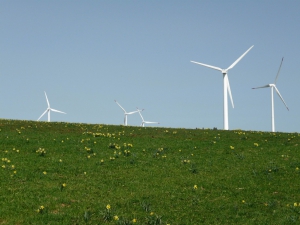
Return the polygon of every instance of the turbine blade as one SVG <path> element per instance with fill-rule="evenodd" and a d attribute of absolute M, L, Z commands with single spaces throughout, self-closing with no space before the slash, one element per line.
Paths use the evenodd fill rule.
<path fill-rule="evenodd" d="M 283 98 L 280 93 L 276 86 L 274 84 L 274 87 L 278 95 L 281 99 L 285 106 L 286 106 L 287 110 L 289 110 L 289 109 Z"/>
<path fill-rule="evenodd" d="M 134 111 L 126 113 L 128 115 L 130 115 L 141 111 L 139 110 L 135 111 Z"/>
<path fill-rule="evenodd" d="M 144 121 L 143 117 L 140 111 L 142 110 L 140 110 L 136 107 L 140 116 L 142 120 L 143 121 Z"/>
<path fill-rule="evenodd" d="M 124 112 L 125 114 L 126 112 L 126 110 L 115 100 L 114 100 Z"/>
<path fill-rule="evenodd" d="M 39 121 L 45 114 L 46 112 L 47 114 L 48 109 L 46 109 L 46 111 L 36 120 Z"/>
<path fill-rule="evenodd" d="M 269 83 L 268 85 L 257 87 L 251 89 L 255 89 L 264 88 L 271 87 Z"/>
<path fill-rule="evenodd" d="M 65 114 L 67 113 L 54 109 L 50 108 L 50 110 L 56 112 Z"/>
<path fill-rule="evenodd" d="M 232 96 L 230 86 L 229 80 L 227 75 L 226 77 L 227 89 L 227 90 L 229 94 L 231 100 L 232 106 L 234 109 L 234 105 Z"/>
<path fill-rule="evenodd" d="M 277 73 L 277 76 L 276 76 L 274 84 L 276 84 L 276 82 L 278 78 L 281 68 L 283 62 L 284 56 L 281 61 L 281 63 L 279 69 Z"/>
<path fill-rule="evenodd" d="M 159 124 L 159 122 L 155 122 L 145 121 L 143 122 L 150 124 L 152 123 Z"/>
<path fill-rule="evenodd" d="M 226 71 L 233 68 L 248 52 L 254 47 L 254 45 L 252 46 L 242 55 L 230 66 L 226 69 Z"/>
<path fill-rule="evenodd" d="M 49 109 L 50 107 L 50 106 L 45 90 L 44 92 L 45 94 L 48 107 Z"/>
<path fill-rule="evenodd" d="M 190 62 L 197 64 L 210 68 L 217 70 L 222 72 L 223 70 L 221 68 L 209 65 L 197 62 L 193 61 Z"/>

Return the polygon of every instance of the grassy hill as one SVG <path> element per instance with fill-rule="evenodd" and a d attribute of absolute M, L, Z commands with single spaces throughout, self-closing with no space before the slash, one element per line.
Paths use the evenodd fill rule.
<path fill-rule="evenodd" d="M 300 135 L 296 133 L 277 133 L 242 131 L 238 130 L 230 131 L 202 129 L 180 129 L 120 126 L 89 124 L 61 123 L 7 120 L 0 120 L 0 153 L 1 157 L 0 180 L 0 224 L 177 224 L 299 224 L 300 220 Z"/>

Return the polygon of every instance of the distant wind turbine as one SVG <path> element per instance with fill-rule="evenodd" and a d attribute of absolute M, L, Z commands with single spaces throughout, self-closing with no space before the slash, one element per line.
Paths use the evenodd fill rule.
<path fill-rule="evenodd" d="M 47 108 L 45 112 L 39 117 L 37 121 L 39 121 L 42 116 L 43 118 L 44 114 L 46 114 L 48 111 L 48 122 L 50 122 L 50 111 L 61 113 L 66 114 L 65 112 L 59 111 L 55 109 L 53 109 L 51 108 L 47 97 L 46 92 L 45 93 L 45 94 L 47 102 L 48 107 Z"/>
<path fill-rule="evenodd" d="M 273 94 L 273 90 L 274 88 L 280 98 L 286 107 L 288 111 L 289 109 L 283 98 L 280 93 L 276 86 L 276 84 L 281 68 L 283 61 L 284 58 L 282 58 L 280 66 L 276 76 L 274 84 L 268 84 L 264 86 L 253 88 L 251 89 L 255 89 L 271 87 L 271 112 L 272 128 L 272 132 L 275 132 L 275 126 L 274 109 L 274 101 Z"/>
<path fill-rule="evenodd" d="M 115 100 L 114 100 L 124 112 L 124 125 L 127 126 L 127 115 L 130 115 L 138 112 L 143 110 L 144 109 L 130 112 L 126 112 L 126 110 Z"/>
<path fill-rule="evenodd" d="M 142 120 L 141 126 L 144 127 L 144 124 L 159 124 L 159 122 L 155 122 L 145 121 L 140 111 L 142 111 L 137 108 L 138 111 Z"/>
<path fill-rule="evenodd" d="M 228 91 L 231 101 L 233 109 L 234 107 L 231 91 L 228 76 L 228 71 L 234 67 L 250 50 L 255 46 L 253 45 L 231 65 L 226 69 L 224 69 L 217 67 L 201 63 L 193 61 L 190 62 L 195 63 L 209 68 L 217 70 L 222 72 L 223 76 L 223 83 L 224 107 L 223 111 L 224 121 L 224 130 L 228 130 L 229 129 L 228 120 L 228 100 L 227 93 Z"/>

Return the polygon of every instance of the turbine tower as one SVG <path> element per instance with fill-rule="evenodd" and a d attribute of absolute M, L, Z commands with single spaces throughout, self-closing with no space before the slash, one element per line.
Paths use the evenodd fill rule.
<path fill-rule="evenodd" d="M 142 120 L 141 126 L 144 127 L 145 124 L 159 124 L 159 122 L 155 122 L 145 121 L 140 111 L 142 111 L 137 108 L 138 111 Z"/>
<path fill-rule="evenodd" d="M 229 95 L 231 100 L 232 106 L 234 109 L 234 106 L 231 91 L 228 76 L 228 71 L 234 67 L 250 50 L 255 46 L 253 45 L 231 65 L 226 69 L 223 69 L 218 67 L 205 64 L 193 61 L 190 62 L 195 63 L 206 67 L 220 71 L 223 75 L 223 86 L 224 104 L 223 108 L 224 126 L 224 130 L 228 130 L 229 129 L 228 120 L 228 100 L 227 91 Z"/>
<path fill-rule="evenodd" d="M 135 113 L 139 112 L 139 110 L 130 112 L 126 112 L 126 110 L 115 100 L 114 100 L 124 112 L 124 125 L 127 126 L 127 116 Z M 142 108 L 141 112 L 143 110 Z"/>
<path fill-rule="evenodd" d="M 37 121 L 39 121 L 42 116 L 43 118 L 44 114 L 48 113 L 48 122 L 50 122 L 50 111 L 61 113 L 66 114 L 65 112 L 59 111 L 55 109 L 52 109 L 50 106 L 50 104 L 47 97 L 46 92 L 45 93 L 46 99 L 48 107 L 47 108 L 43 114 L 39 117 Z"/>
<path fill-rule="evenodd" d="M 275 125 L 274 108 L 274 99 L 273 92 L 274 88 L 276 92 L 286 107 L 289 112 L 289 109 L 283 98 L 280 93 L 276 86 L 276 84 L 281 68 L 283 61 L 284 58 L 282 58 L 280 66 L 276 76 L 274 84 L 268 84 L 264 86 L 253 88 L 252 89 L 266 88 L 269 87 L 271 88 L 271 118 L 272 128 L 272 132 L 275 132 Z"/>

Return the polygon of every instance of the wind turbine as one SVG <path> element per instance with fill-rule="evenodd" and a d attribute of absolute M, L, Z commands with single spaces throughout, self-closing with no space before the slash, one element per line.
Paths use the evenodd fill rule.
<path fill-rule="evenodd" d="M 48 107 L 47 108 L 45 112 L 39 117 L 37 121 L 39 121 L 42 116 L 43 118 L 44 114 L 46 114 L 48 111 L 48 122 L 50 122 L 50 111 L 61 113 L 66 114 L 65 112 L 59 111 L 55 109 L 53 109 L 51 108 L 47 97 L 46 92 L 45 93 L 45 94 L 47 102 Z"/>
<path fill-rule="evenodd" d="M 234 107 L 231 91 L 228 76 L 228 71 L 234 67 L 248 52 L 252 49 L 254 45 L 253 45 L 231 65 L 226 69 L 224 69 L 217 67 L 201 63 L 193 61 L 190 62 L 195 63 L 209 68 L 217 70 L 222 72 L 223 76 L 223 85 L 224 105 L 223 109 L 224 123 L 224 130 L 228 130 L 229 129 L 228 120 L 228 100 L 227 93 L 228 91 L 231 101 L 233 109 Z"/>
<path fill-rule="evenodd" d="M 114 100 L 124 112 L 124 125 L 127 126 L 127 115 L 130 115 L 138 112 L 143 110 L 144 109 L 130 112 L 126 112 L 126 110 L 115 100 Z"/>
<path fill-rule="evenodd" d="M 264 86 L 253 88 L 251 89 L 255 89 L 271 87 L 271 112 L 272 128 L 272 132 L 275 132 L 275 126 L 274 109 L 274 101 L 273 94 L 273 90 L 274 88 L 280 98 L 286 107 L 288 111 L 289 109 L 283 98 L 280 93 L 276 86 L 276 82 L 278 78 L 283 61 L 284 58 L 282 58 L 280 66 L 276 76 L 274 84 L 268 84 Z"/>
<path fill-rule="evenodd" d="M 155 124 L 159 124 L 159 122 L 155 122 L 145 121 L 140 111 L 142 111 L 137 108 L 139 113 L 142 120 L 142 122 L 141 126 L 144 127 L 144 124 L 152 124 L 150 123 Z"/>

